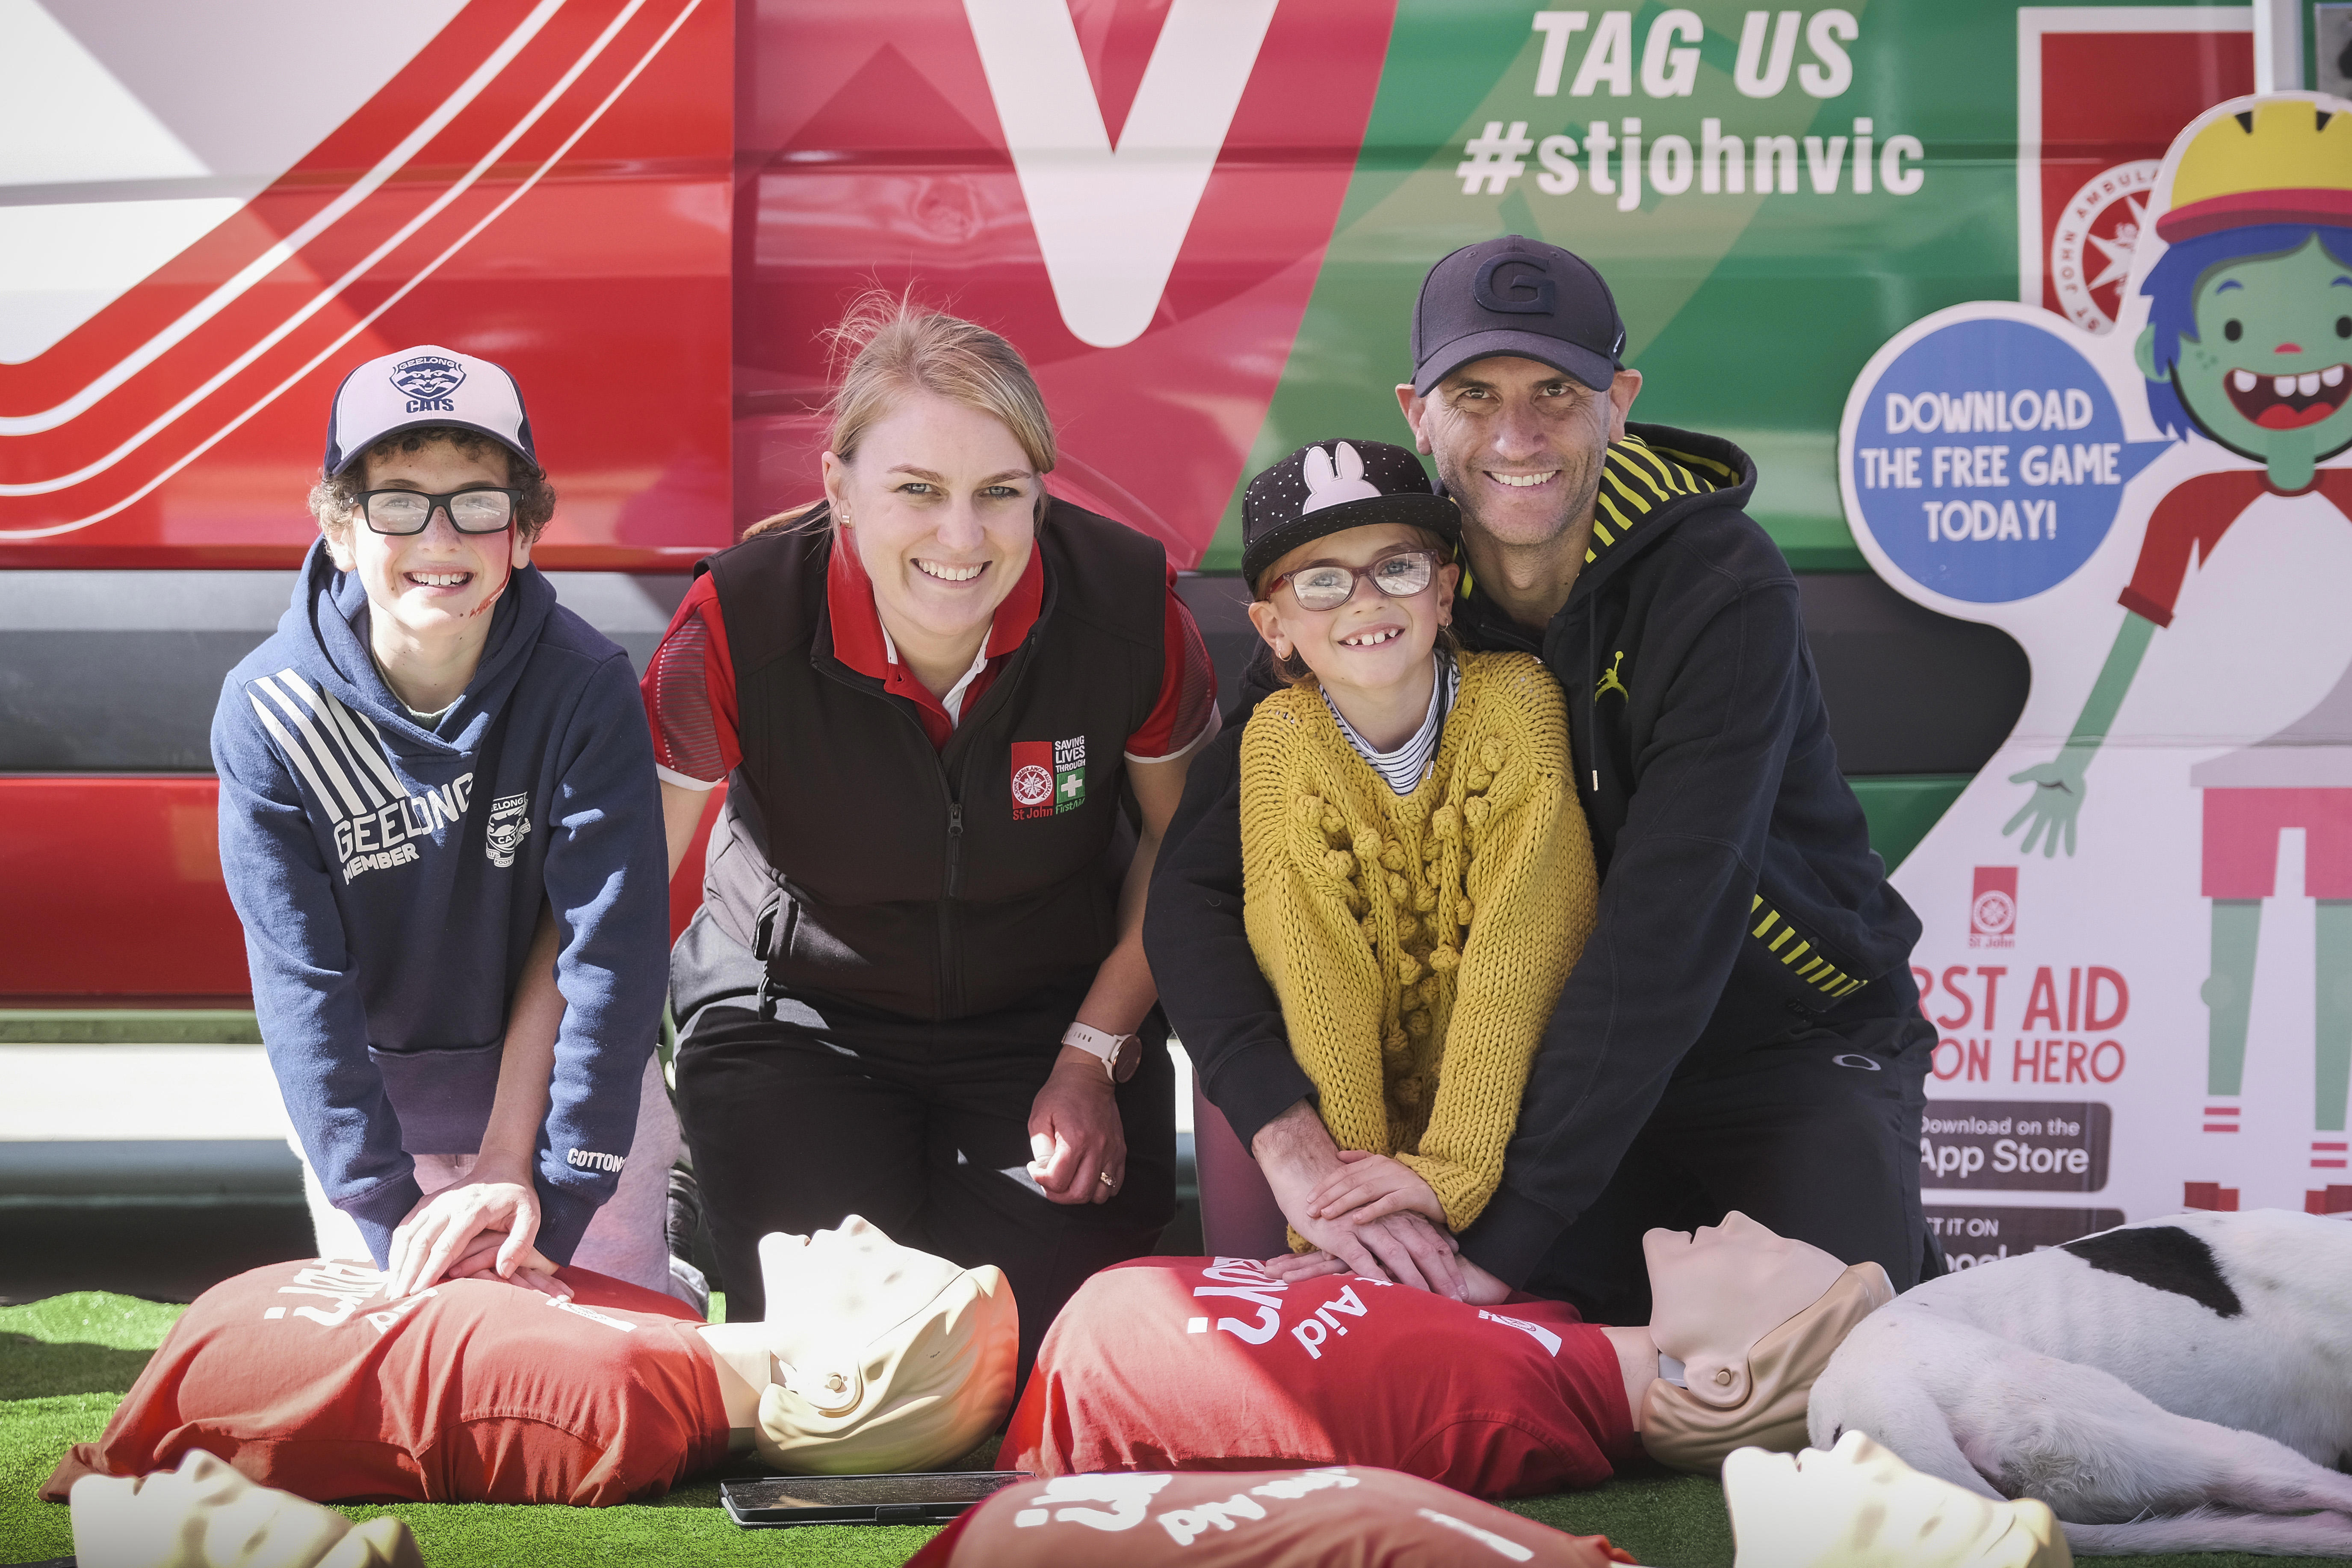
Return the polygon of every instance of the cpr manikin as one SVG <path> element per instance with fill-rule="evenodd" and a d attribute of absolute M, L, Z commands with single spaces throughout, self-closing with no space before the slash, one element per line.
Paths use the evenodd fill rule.
<path fill-rule="evenodd" d="M 147 1477 L 205 1448 L 252 1481 L 304 1498 L 607 1505 L 655 1498 L 738 1452 L 755 1450 L 778 1468 L 834 1474 L 938 1468 L 962 1457 L 997 1426 L 1010 1405 L 1018 1339 L 1016 1306 L 999 1269 L 966 1269 L 904 1247 L 855 1216 L 833 1231 L 763 1238 L 769 1321 L 708 1326 L 671 1298 L 582 1269 L 562 1269 L 551 1293 L 496 1280 L 457 1279 L 393 1301 L 372 1266 L 306 1259 L 255 1268 L 206 1290 L 180 1319 L 96 1442 L 75 1445 L 41 1490 L 59 1501 L 85 1477 Z"/>
<path fill-rule="evenodd" d="M 1846 1432 L 1829 1451 L 1809 1448 L 1794 1455 L 1751 1447 L 1737 1450 L 1724 1461 L 1721 1477 L 1737 1546 L 1737 1568 L 2067 1568 L 2073 1554 L 2049 1506 L 2032 1498 L 2004 1501 L 1981 1497 L 1938 1478 L 1921 1474 L 1859 1430 Z"/>
<path fill-rule="evenodd" d="M 698 1331 L 714 1352 L 733 1447 L 752 1447 L 772 1467 L 800 1473 L 858 1474 L 927 1468 L 961 1458 L 993 1427 L 1012 1402 L 1017 1345 L 1017 1313 L 1009 1286 L 994 1267 L 966 1270 L 934 1256 L 900 1246 L 860 1216 L 851 1215 L 840 1226 L 806 1237 L 771 1232 L 758 1245 L 767 1306 L 765 1321 L 709 1325 Z"/>
<path fill-rule="evenodd" d="M 1645 1456 L 1675 1468 L 1710 1473 L 1733 1448 L 1751 1443 L 1792 1451 L 1804 1444 L 1807 1390 L 1836 1344 L 1893 1290 L 1876 1264 L 1851 1267 L 1737 1214 L 1696 1234 L 1654 1230 L 1645 1238 L 1656 1314 L 1650 1327 L 1604 1328 L 1584 1323 L 1567 1304 L 1531 1300 L 1482 1306 L 1357 1276 L 1276 1279 L 1251 1259 L 1148 1259 L 1104 1270 L 1089 1280 L 1055 1321 L 1006 1434 L 1006 1464 L 1048 1475 L 1117 1470 L 1243 1469 L 1291 1464 L 1370 1466 L 1395 1469 L 1490 1498 L 1598 1485 Z"/>
<path fill-rule="evenodd" d="M 1792 1451 L 1804 1444 L 1807 1394 L 1831 1353 L 1860 1320 L 1895 1296 L 1882 1267 L 1867 1262 L 1848 1267 L 1817 1247 L 1782 1237 L 1737 1210 L 1717 1225 L 1688 1233 L 1653 1228 L 1643 1238 L 1654 1303 L 1646 1344 L 1629 1337 L 1640 1331 L 1607 1330 L 1627 1371 L 1627 1397 L 1646 1450 L 1663 1464 L 1710 1472 L 1732 1448 L 1747 1445 Z"/>
<path fill-rule="evenodd" d="M 176 1468 L 142 1477 L 83 1476 L 70 1494 L 76 1561 L 87 1568 L 423 1568 L 423 1561 L 407 1525 L 387 1515 L 355 1527 L 338 1512 L 279 1490 L 256 1485 L 222 1460 L 200 1449 L 188 1452 Z"/>

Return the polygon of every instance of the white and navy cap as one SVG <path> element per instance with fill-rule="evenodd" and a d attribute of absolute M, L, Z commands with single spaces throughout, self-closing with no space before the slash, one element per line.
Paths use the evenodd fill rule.
<path fill-rule="evenodd" d="M 476 431 L 501 444 L 537 473 L 540 468 L 520 389 L 509 373 L 494 363 L 427 343 L 404 349 L 362 363 L 346 375 L 332 403 L 323 470 L 330 479 L 347 469 L 378 441 L 425 426 L 453 426 Z"/>

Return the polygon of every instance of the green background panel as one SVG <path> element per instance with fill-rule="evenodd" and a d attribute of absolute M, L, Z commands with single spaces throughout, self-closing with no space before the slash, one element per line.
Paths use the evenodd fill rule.
<path fill-rule="evenodd" d="M 1306 441 L 1346 436 L 1403 439 L 1392 386 L 1409 374 L 1410 310 L 1427 266 L 1452 248 L 1510 232 L 1539 237 L 1586 256 L 1608 278 L 1628 327 L 1626 361 L 1646 376 L 1635 417 L 1726 436 L 1751 452 L 1761 474 L 1752 510 L 1802 571 L 1864 570 L 1843 518 L 1835 474 L 1835 434 L 1849 386 L 1872 353 L 1909 322 L 1954 302 L 2016 297 L 2017 5 L 1926 0 L 1865 0 L 1845 7 L 1857 22 L 1851 85 L 1828 100 L 1802 91 L 1797 69 L 1814 58 L 1801 35 L 1786 86 L 1767 100 L 1740 95 L 1733 76 L 1746 5 L 1694 5 L 1706 30 L 1694 92 L 1667 100 L 1644 96 L 1639 71 L 1649 26 L 1666 8 L 1646 4 L 1633 15 L 1633 94 L 1572 97 L 1575 75 L 1603 13 L 1570 42 L 1558 95 L 1534 95 L 1543 41 L 1523 0 L 1402 0 L 1360 155 L 1312 299 L 1243 479 Z M 1646 144 L 1669 132 L 1698 145 L 1708 117 L 1749 146 L 1758 134 L 1799 138 L 1800 192 L 1662 195 L 1645 186 L 1639 209 L 1623 213 L 1584 181 L 1565 195 L 1544 192 L 1535 153 L 1503 194 L 1465 195 L 1454 169 L 1488 121 L 1526 122 L 1528 140 L 1638 117 Z M 1853 190 L 1850 145 L 1836 194 L 1815 194 L 1801 144 L 1806 135 L 1851 137 L 1856 118 L 1871 119 L 1876 145 L 1906 133 L 1924 143 L 1920 188 L 1908 195 Z M 1202 567 L 1238 569 L 1240 484 Z"/>
<path fill-rule="evenodd" d="M 1856 777 L 1848 781 L 1867 819 L 1872 847 L 1891 870 L 1901 863 L 1958 796 L 1972 775 L 1963 774 Z"/>

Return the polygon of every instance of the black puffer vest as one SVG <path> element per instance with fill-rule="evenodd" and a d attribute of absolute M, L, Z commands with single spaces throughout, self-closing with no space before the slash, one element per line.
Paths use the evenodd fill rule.
<path fill-rule="evenodd" d="M 832 536 L 821 510 L 804 530 L 758 536 L 709 558 L 735 674 L 741 752 L 707 864 L 704 898 L 719 925 L 765 963 L 773 993 L 839 998 L 912 1017 L 948 1019 L 996 1010 L 1042 987 L 1083 985 L 1116 942 L 1116 886 L 1132 846 L 1120 807 L 1125 742 L 1150 715 L 1161 689 L 1166 559 L 1160 542 L 1055 499 L 1038 531 L 1045 589 L 1036 623 L 942 750 L 934 751 L 911 703 L 835 658 L 825 594 Z"/>

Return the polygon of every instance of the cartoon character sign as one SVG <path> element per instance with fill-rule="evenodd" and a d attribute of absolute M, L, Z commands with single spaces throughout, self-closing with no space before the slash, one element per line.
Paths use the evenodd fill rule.
<path fill-rule="evenodd" d="M 2158 630 L 2172 626 L 2184 579 L 2263 498 L 2313 498 L 2352 521 L 2352 470 L 2317 468 L 2352 445 L 2347 371 L 2352 341 L 2352 118 L 2302 100 L 2269 100 L 2210 120 L 2181 151 L 2169 211 L 2157 227 L 2168 247 L 2140 285 L 2150 312 L 2134 347 L 2154 418 L 2170 433 L 2195 433 L 2261 468 L 2229 468 L 2188 477 L 2158 501 L 2121 602 L 2124 623 L 2068 740 L 2055 759 L 2011 776 L 2034 791 L 2009 825 L 2021 829 L 2021 850 L 2055 854 L 2062 830 L 2072 853 L 2090 769 Z M 2277 842 L 2284 828 L 2305 830 L 2305 892 L 2316 900 L 2314 1129 L 2345 1132 L 2352 1018 L 2352 666 L 2316 704 L 2273 734 L 2191 768 L 2190 786 L 2204 791 L 2201 889 L 2211 903 L 2210 969 L 2200 993 L 2209 1012 L 2207 1098 L 2201 1119 L 2238 1121 L 2263 900 L 2274 896 Z M 2315 1152 L 2341 1154 L 2344 1142 L 2321 1138 Z"/>
<path fill-rule="evenodd" d="M 2116 333 L 2097 339 L 2013 305 L 1958 306 L 1910 328 L 1874 359 L 1849 401 L 1842 455 L 1848 514 L 1865 556 L 1908 597 L 2010 630 L 2033 659 L 2033 692 L 2009 742 L 1897 873 L 1928 930 L 1918 956 L 1928 1014 L 1943 1029 L 1922 1180 L 1976 1236 L 2001 1234 L 1980 1193 L 2095 1194 L 2133 1215 L 2259 1204 L 2352 1212 L 2346 1126 L 2352 1072 L 2352 622 L 2341 606 L 2352 557 L 2352 101 L 2290 92 L 2236 100 L 2202 115 L 2178 137 L 2157 178 Z M 2005 892 L 1999 932 L 1981 918 L 1986 887 Z"/>

